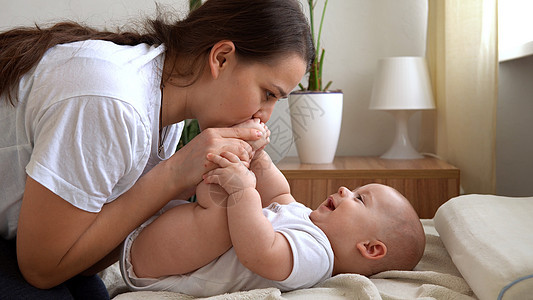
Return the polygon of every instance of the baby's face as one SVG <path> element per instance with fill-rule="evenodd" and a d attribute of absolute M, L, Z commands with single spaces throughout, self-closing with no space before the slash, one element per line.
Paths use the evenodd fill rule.
<path fill-rule="evenodd" d="M 397 206 L 403 204 L 402 196 L 395 190 L 387 186 L 379 184 L 370 184 L 355 189 L 351 191 L 344 187 L 340 187 L 337 193 L 331 195 L 315 210 L 309 215 L 314 224 L 323 230 L 334 247 L 339 243 L 350 243 L 358 240 L 375 239 L 386 220 L 386 216 L 395 213 Z"/>

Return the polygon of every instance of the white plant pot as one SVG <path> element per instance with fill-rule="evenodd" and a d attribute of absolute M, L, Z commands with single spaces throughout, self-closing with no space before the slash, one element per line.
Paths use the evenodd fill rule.
<path fill-rule="evenodd" d="M 335 157 L 341 126 L 342 117 L 343 97 L 342 92 L 296 92 L 289 95 L 289 105 L 293 136 L 300 161 L 302 163 L 318 164 L 331 163 Z"/>

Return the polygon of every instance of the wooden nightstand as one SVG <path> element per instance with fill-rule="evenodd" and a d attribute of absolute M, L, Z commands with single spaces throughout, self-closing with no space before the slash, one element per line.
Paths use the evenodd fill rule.
<path fill-rule="evenodd" d="M 393 187 L 403 194 L 412 204 L 420 218 L 432 218 L 439 206 L 451 198 L 459 195 L 460 173 L 459 169 L 441 160 L 429 157 L 415 160 L 388 160 L 375 157 L 336 157 L 332 164 L 301 164 L 297 157 L 287 157 L 276 164 L 288 180 L 291 187 L 291 192 L 296 200 L 313 209 L 322 203 L 328 195 L 336 192 L 341 185 L 351 189 L 370 183 L 382 183 Z"/>

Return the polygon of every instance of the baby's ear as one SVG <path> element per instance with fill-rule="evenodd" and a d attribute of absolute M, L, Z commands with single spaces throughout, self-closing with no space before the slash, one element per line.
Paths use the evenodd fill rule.
<path fill-rule="evenodd" d="M 362 256 L 368 259 L 378 259 L 382 258 L 386 255 L 387 251 L 387 249 L 386 245 L 382 242 L 378 240 L 373 240 L 371 241 L 364 241 L 357 243 L 356 247 L 358 249 Z"/>

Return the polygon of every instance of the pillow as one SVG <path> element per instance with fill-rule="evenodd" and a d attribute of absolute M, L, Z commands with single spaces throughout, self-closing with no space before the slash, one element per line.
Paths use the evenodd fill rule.
<path fill-rule="evenodd" d="M 435 227 L 454 263 L 474 292 L 481 300 L 488 299 L 531 299 L 533 291 L 533 197 L 515 198 L 490 195 L 464 195 L 452 199 L 442 205 L 437 211 L 434 218 Z"/>

